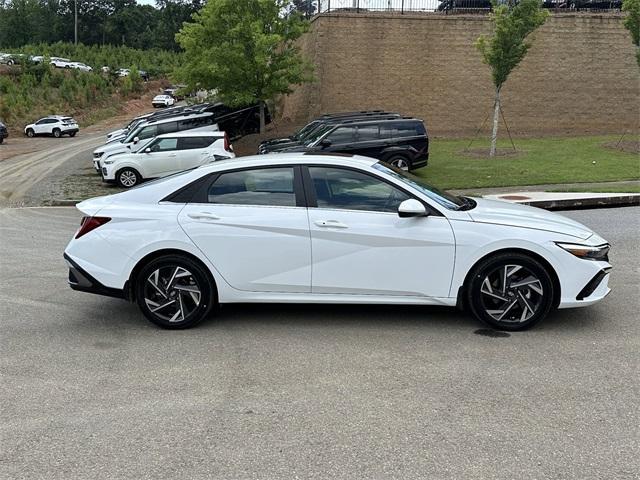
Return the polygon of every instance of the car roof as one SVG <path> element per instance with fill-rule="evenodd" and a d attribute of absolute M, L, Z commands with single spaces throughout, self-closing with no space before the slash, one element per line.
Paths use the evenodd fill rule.
<path fill-rule="evenodd" d="M 395 121 L 408 122 L 418 122 L 423 123 L 423 120 L 412 117 L 394 117 L 396 118 L 388 117 L 380 117 L 376 118 L 363 118 L 345 119 L 344 121 L 336 122 L 332 122 L 330 123 L 338 126 L 342 125 L 363 124 L 367 124 L 381 122 L 391 122 Z"/>
<path fill-rule="evenodd" d="M 162 134 L 153 138 L 171 138 L 194 137 L 209 137 L 213 136 L 222 138 L 224 136 L 224 132 L 218 131 L 197 131 L 187 130 L 178 132 Z"/>
<path fill-rule="evenodd" d="M 176 121 L 187 120 L 195 118 L 202 118 L 206 117 L 213 116 L 213 114 L 209 112 L 202 113 L 180 114 L 175 116 L 156 118 L 150 118 L 145 124 L 145 126 L 158 124 L 165 123 L 172 121 Z"/>
<path fill-rule="evenodd" d="M 256 155 L 223 160 L 204 165 L 197 168 L 213 171 L 241 168 L 281 165 L 298 164 L 322 164 L 342 166 L 369 167 L 379 161 L 368 157 L 356 155 L 332 154 L 308 154 L 301 152 L 295 153 L 276 153 L 265 155 Z"/>

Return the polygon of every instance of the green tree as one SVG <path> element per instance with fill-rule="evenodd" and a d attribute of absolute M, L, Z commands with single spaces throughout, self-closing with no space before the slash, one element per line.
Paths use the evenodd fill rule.
<path fill-rule="evenodd" d="M 623 0 L 622 9 L 626 14 L 624 21 L 624 25 L 630 32 L 632 36 L 632 41 L 636 48 L 636 58 L 639 65 L 640 65 L 640 0 Z"/>
<path fill-rule="evenodd" d="M 495 89 L 494 112 L 490 156 L 495 157 L 500 109 L 500 92 L 511 71 L 521 62 L 530 47 L 527 37 L 545 22 L 549 12 L 542 9 L 540 0 L 522 0 L 514 6 L 494 4 L 493 12 L 490 17 L 494 31 L 490 37 L 483 35 L 477 40 L 476 45 L 483 57 L 484 62 L 490 66 Z"/>
<path fill-rule="evenodd" d="M 209 0 L 203 8 L 193 16 L 193 23 L 185 23 L 175 38 L 185 51 L 183 65 L 175 71 L 176 78 L 185 83 L 192 89 L 216 90 L 218 97 L 230 105 L 237 106 L 260 102 L 260 131 L 264 131 L 265 117 L 264 102 L 271 100 L 277 95 L 291 93 L 291 86 L 312 80 L 312 65 L 302 57 L 295 42 L 308 28 L 308 24 L 300 14 L 283 15 L 289 0 Z"/>

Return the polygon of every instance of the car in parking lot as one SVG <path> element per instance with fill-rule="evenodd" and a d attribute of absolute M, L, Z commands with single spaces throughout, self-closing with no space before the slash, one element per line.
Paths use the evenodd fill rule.
<path fill-rule="evenodd" d="M 371 158 L 343 155 L 275 154 L 213 163 L 158 180 L 123 193 L 87 200 L 76 205 L 85 216 L 64 254 L 69 266 L 69 283 L 72 289 L 136 301 L 147 319 L 164 328 L 185 328 L 195 325 L 212 312 L 215 304 L 236 302 L 441 305 L 464 307 L 480 320 L 503 331 L 530 328 L 556 308 L 587 306 L 599 301 L 609 293 L 609 243 L 588 228 L 562 216 L 531 207 L 497 201 L 454 196 L 426 184 L 422 179 Z"/>
<path fill-rule="evenodd" d="M 72 62 L 69 59 L 60 57 L 50 57 L 50 64 L 57 68 L 72 68 L 71 65 Z"/>
<path fill-rule="evenodd" d="M 5 124 L 0 120 L 0 144 L 1 144 L 5 141 L 3 140 L 9 136 L 8 130 Z"/>
<path fill-rule="evenodd" d="M 426 129 L 422 120 L 413 118 L 377 118 L 350 118 L 325 124 L 309 139 L 300 145 L 284 149 L 282 152 L 338 153 L 362 155 L 378 159 L 403 170 L 408 171 L 423 167 L 428 164 L 429 148 L 429 141 Z"/>
<path fill-rule="evenodd" d="M 163 177 L 185 170 L 216 161 L 225 160 L 236 157 L 225 132 L 217 132 L 187 131 L 160 135 L 145 144 L 141 149 L 134 153 L 111 156 L 101 162 L 101 175 L 105 182 L 116 183 L 123 188 L 130 188 L 138 185 L 144 180 Z"/>
<path fill-rule="evenodd" d="M 93 70 L 92 67 L 89 66 L 84 63 L 80 62 L 69 62 L 69 68 L 70 68 L 86 72 L 89 72 Z"/>
<path fill-rule="evenodd" d="M 152 99 L 152 104 L 154 108 L 163 107 L 168 107 L 172 106 L 176 103 L 176 99 L 170 95 L 162 94 L 161 95 L 157 95 Z"/>
<path fill-rule="evenodd" d="M 79 127 L 76 121 L 72 117 L 56 115 L 50 115 L 24 127 L 24 132 L 28 137 L 32 137 L 40 135 L 50 135 L 59 138 L 64 135 L 75 136 L 79 130 Z"/>

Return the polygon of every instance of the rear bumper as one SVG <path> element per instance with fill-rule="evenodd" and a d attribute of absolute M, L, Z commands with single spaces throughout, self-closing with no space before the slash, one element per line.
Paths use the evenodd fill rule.
<path fill-rule="evenodd" d="M 414 160 L 411 165 L 411 170 L 412 170 L 424 167 L 428 165 L 428 154 L 426 157 Z"/>
<path fill-rule="evenodd" d="M 129 296 L 125 290 L 108 287 L 105 286 L 84 270 L 65 253 L 64 258 L 67 262 L 69 267 L 68 282 L 71 289 L 79 291 L 128 300 Z"/>

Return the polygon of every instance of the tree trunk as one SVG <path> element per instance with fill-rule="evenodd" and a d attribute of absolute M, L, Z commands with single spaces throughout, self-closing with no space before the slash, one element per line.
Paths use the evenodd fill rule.
<path fill-rule="evenodd" d="M 498 130 L 499 119 L 500 109 L 500 87 L 497 87 L 496 89 L 494 105 L 494 113 L 492 135 L 491 140 L 490 157 L 495 157 L 496 151 L 497 138 Z"/>
<path fill-rule="evenodd" d="M 260 101 L 260 132 L 262 135 L 265 131 L 265 105 L 263 101 Z"/>

